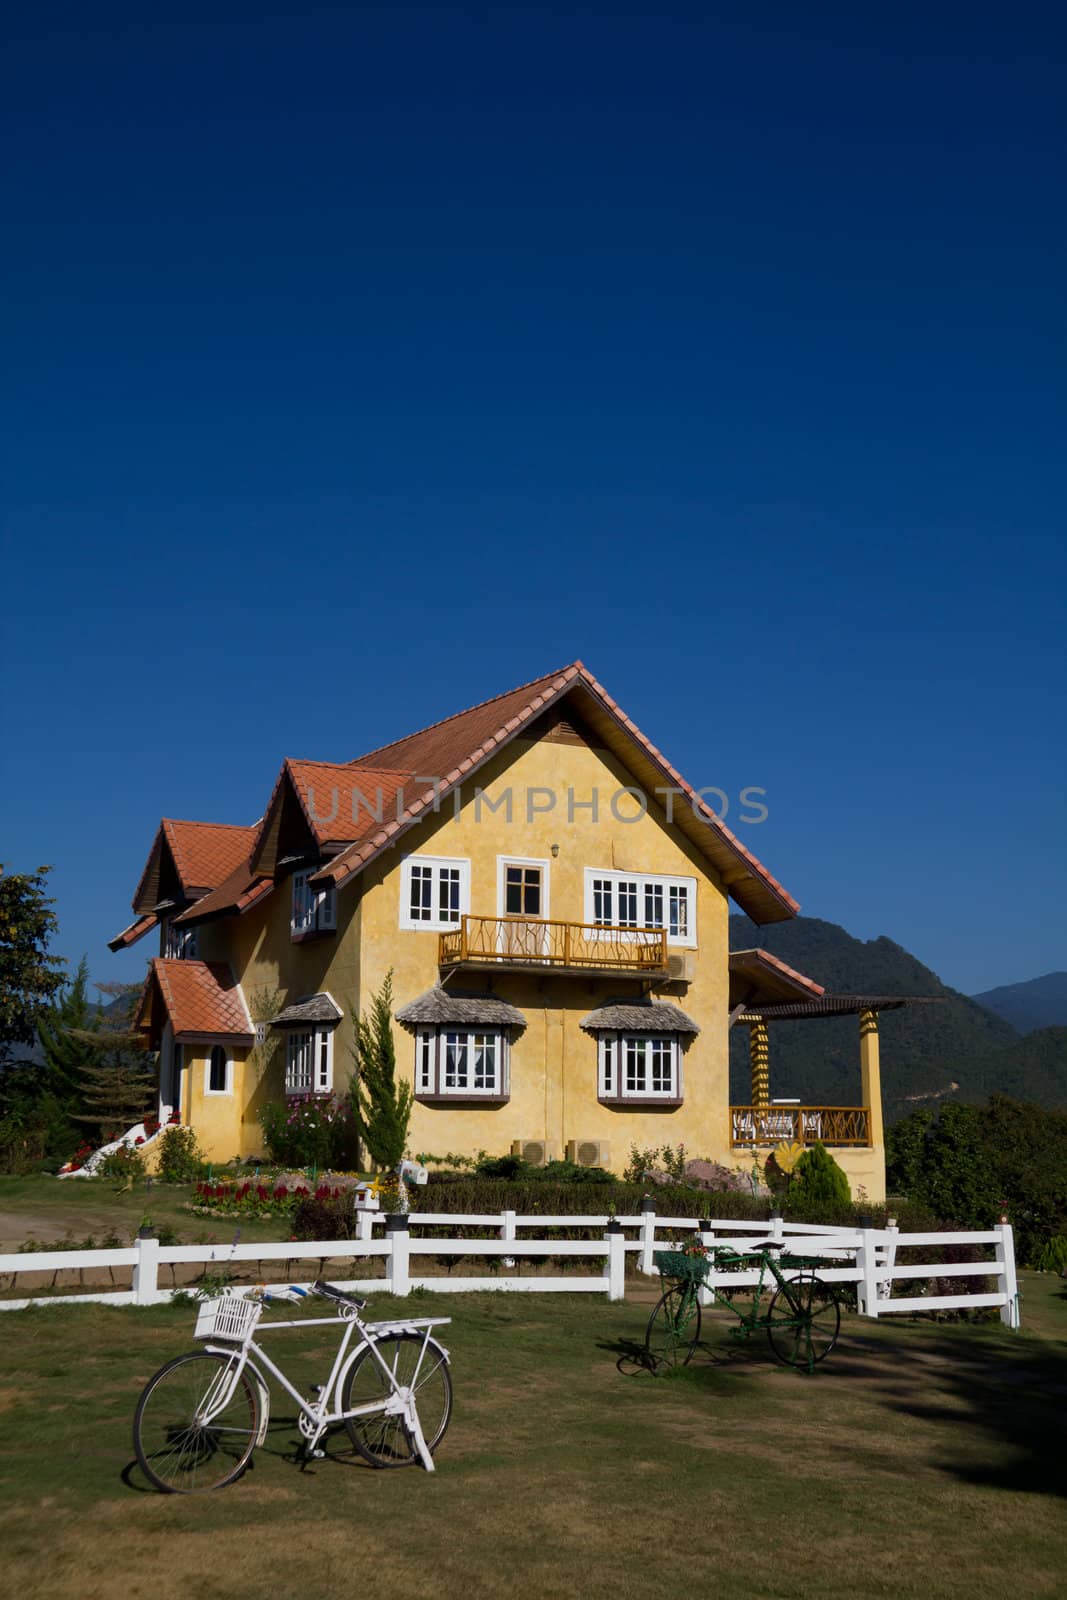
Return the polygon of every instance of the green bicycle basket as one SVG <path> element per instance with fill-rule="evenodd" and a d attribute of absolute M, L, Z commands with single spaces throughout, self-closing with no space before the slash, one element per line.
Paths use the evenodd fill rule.
<path fill-rule="evenodd" d="M 703 1282 L 711 1263 L 708 1257 L 692 1255 L 680 1251 L 663 1250 L 655 1252 L 653 1257 L 655 1264 L 663 1278 L 698 1284 Z"/>

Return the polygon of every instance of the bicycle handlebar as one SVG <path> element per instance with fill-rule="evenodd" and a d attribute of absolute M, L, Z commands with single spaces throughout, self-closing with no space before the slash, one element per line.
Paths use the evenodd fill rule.
<path fill-rule="evenodd" d="M 346 1305 L 358 1311 L 366 1307 L 367 1300 L 343 1291 L 339 1288 L 322 1280 L 316 1280 L 312 1286 L 312 1292 L 342 1305 Z"/>

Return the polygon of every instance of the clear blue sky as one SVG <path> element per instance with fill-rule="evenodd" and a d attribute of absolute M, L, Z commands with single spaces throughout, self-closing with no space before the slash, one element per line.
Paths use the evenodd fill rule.
<path fill-rule="evenodd" d="M 3 764 L 0 854 L 16 870 L 52 861 L 64 956 L 88 952 L 95 976 L 138 977 L 145 950 L 109 957 L 160 814 L 248 822 L 260 815 L 282 755 L 341 760 L 580 655 L 692 782 L 768 790 L 769 821 L 737 830 L 812 913 L 897 940 L 966 991 L 1065 967 L 1064 864 L 1064 10 L 1047 6 L 437 6 L 107 5 L 23 7 L 8 16 L 3 256 L 4 388 Z"/>

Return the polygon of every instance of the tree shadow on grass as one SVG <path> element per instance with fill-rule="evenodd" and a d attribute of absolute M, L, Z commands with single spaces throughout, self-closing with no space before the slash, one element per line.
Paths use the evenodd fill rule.
<path fill-rule="evenodd" d="M 854 1330 L 847 1346 L 833 1355 L 833 1378 L 844 1381 L 863 1380 L 869 1398 L 895 1413 L 938 1426 L 938 1444 L 929 1464 L 970 1484 L 1055 1496 L 1067 1496 L 1067 1475 L 1061 1422 L 1067 1397 L 1067 1345 L 989 1329 L 962 1327 L 908 1329 L 899 1325 L 868 1338 Z"/>

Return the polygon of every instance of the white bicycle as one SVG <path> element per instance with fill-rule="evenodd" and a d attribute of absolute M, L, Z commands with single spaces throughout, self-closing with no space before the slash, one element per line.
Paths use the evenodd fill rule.
<path fill-rule="evenodd" d="M 320 1443 L 329 1428 L 342 1422 L 356 1451 L 374 1467 L 391 1468 L 421 1463 L 427 1471 L 434 1471 L 433 1454 L 448 1426 L 453 1401 L 448 1352 L 431 1334 L 451 1318 L 407 1319 L 366 1324 L 358 1315 L 368 1302 L 320 1281 L 311 1290 L 337 1304 L 335 1316 L 265 1323 L 259 1332 L 342 1324 L 343 1332 L 330 1374 L 311 1400 L 302 1396 L 254 1337 L 268 1296 L 259 1299 L 224 1296 L 201 1306 L 194 1335 L 205 1347 L 170 1361 L 149 1380 L 136 1407 L 133 1431 L 137 1460 L 150 1482 L 165 1493 L 200 1493 L 223 1487 L 244 1472 L 256 1447 L 264 1442 L 270 1417 L 269 1373 L 297 1404 L 304 1461 L 324 1456 Z"/>

